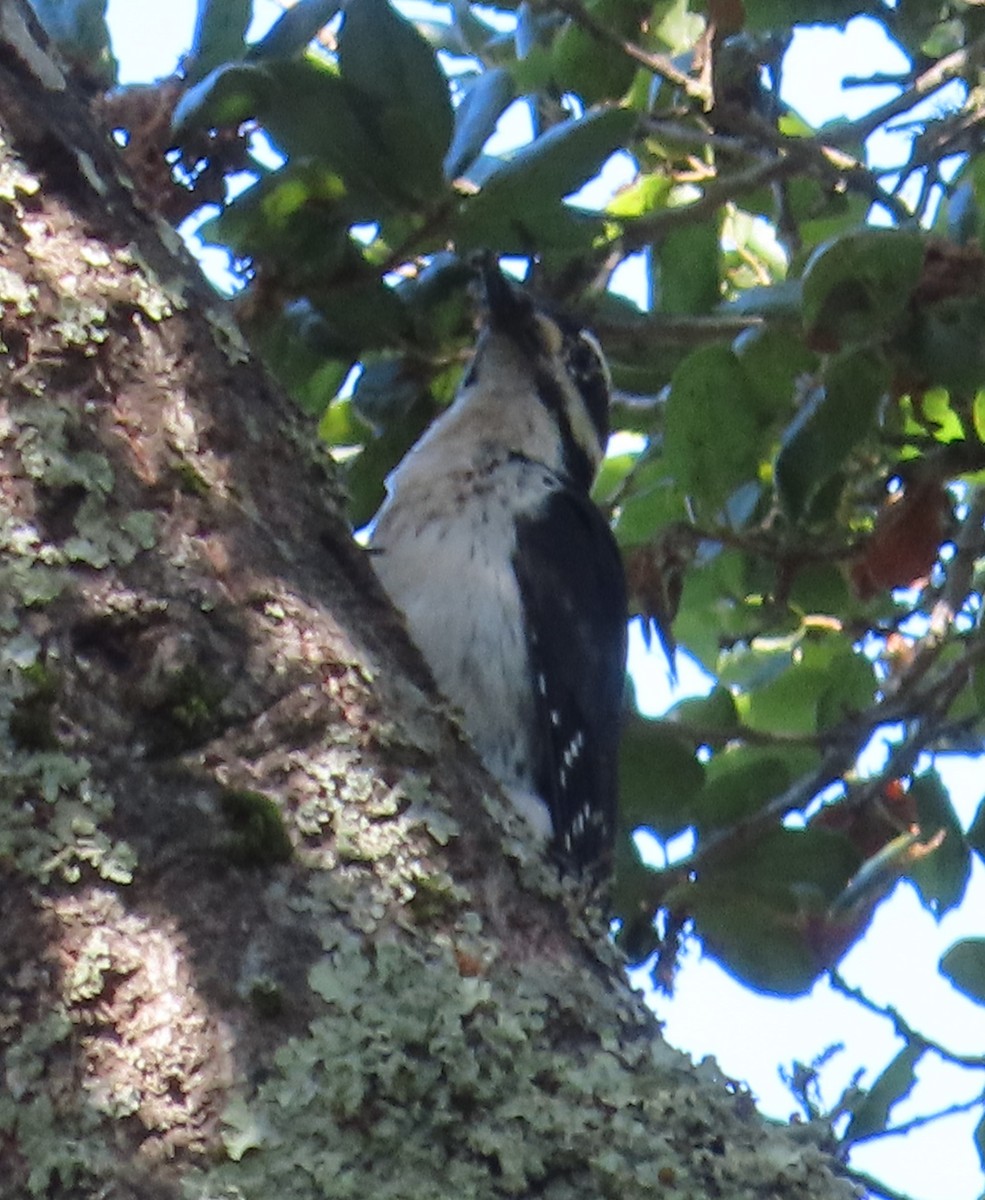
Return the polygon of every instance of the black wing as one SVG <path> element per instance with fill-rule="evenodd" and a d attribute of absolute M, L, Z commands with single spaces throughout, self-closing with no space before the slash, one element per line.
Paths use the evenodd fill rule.
<path fill-rule="evenodd" d="M 537 724 L 534 775 L 537 791 L 549 807 L 557 848 L 565 860 L 580 868 L 604 865 L 610 856 L 615 833 L 618 797 L 617 760 L 625 677 L 627 609 L 625 577 L 618 549 L 605 519 L 588 497 L 570 490 L 551 491 L 541 512 L 518 522 L 514 564 L 523 601 L 532 660 Z"/>

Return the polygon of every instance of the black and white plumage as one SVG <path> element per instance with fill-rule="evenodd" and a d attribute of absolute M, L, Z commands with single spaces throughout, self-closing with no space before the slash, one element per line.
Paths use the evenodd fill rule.
<path fill-rule="evenodd" d="M 422 436 L 387 480 L 388 496 L 376 518 L 370 543 L 374 568 L 428 663 L 441 690 L 460 712 L 462 723 L 487 767 L 539 834 L 552 840 L 563 860 L 579 868 L 599 869 L 608 860 L 616 827 L 617 755 L 625 667 L 627 607 L 623 568 L 611 531 L 588 495 L 608 438 L 609 374 L 594 336 L 564 317 L 549 315 L 489 263 L 483 270 L 487 312 L 477 347 L 454 403 Z"/>

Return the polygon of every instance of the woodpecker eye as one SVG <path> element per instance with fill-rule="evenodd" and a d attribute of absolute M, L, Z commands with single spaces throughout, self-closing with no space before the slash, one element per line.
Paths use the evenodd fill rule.
<path fill-rule="evenodd" d="M 576 337 L 567 339 L 564 348 L 565 367 L 579 387 L 585 384 L 594 385 L 597 381 L 605 382 L 605 370 L 599 348 L 594 339 L 581 330 Z"/>

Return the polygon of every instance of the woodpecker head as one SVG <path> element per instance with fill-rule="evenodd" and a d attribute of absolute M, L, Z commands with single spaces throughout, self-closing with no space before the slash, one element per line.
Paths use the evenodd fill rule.
<path fill-rule="evenodd" d="M 505 277 L 491 255 L 480 263 L 485 302 L 485 328 L 476 361 L 478 371 L 483 341 L 502 338 L 511 344 L 530 381 L 537 400 L 557 425 L 561 439 L 565 469 L 574 483 L 589 489 L 605 452 L 609 432 L 610 372 L 596 337 L 569 317 L 550 312 Z"/>

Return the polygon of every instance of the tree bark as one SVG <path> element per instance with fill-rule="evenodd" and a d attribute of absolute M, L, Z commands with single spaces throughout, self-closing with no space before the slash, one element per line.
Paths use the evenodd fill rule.
<path fill-rule="evenodd" d="M 696 1069 L 667 1047 L 605 945 L 491 795 L 491 786 L 450 722 L 345 526 L 338 489 L 301 419 L 247 354 L 229 314 L 184 259 L 173 233 L 134 207 L 105 134 L 97 133 L 20 0 L 0 0 L 0 335 L 5 346 L 0 424 L 0 780 L 0 1048 L 0 1197 L 635 1196 L 848 1197 L 815 1140 L 763 1121 L 749 1098 L 708 1066 Z"/>

